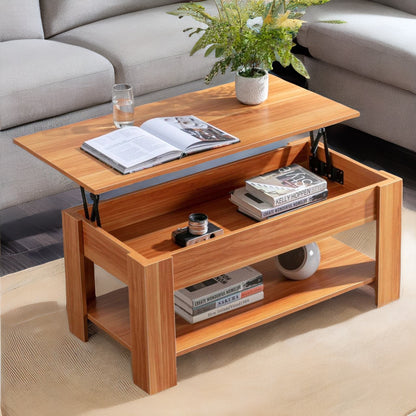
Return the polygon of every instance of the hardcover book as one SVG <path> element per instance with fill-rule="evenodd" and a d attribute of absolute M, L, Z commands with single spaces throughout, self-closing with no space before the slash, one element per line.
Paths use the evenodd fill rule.
<path fill-rule="evenodd" d="M 189 323 L 196 323 L 230 311 L 261 300 L 264 298 L 264 293 L 263 291 L 252 295 L 215 309 L 205 312 L 195 316 L 189 314 L 178 306 L 175 304 L 175 312 Z"/>
<path fill-rule="evenodd" d="M 212 302 L 216 300 L 236 292 L 242 291 L 262 283 L 263 279 L 262 274 L 251 266 L 248 266 L 243 268 L 221 275 L 182 289 L 175 291 L 175 297 L 182 300 L 192 308 L 195 308 L 201 305 Z"/>
<path fill-rule="evenodd" d="M 134 126 L 124 127 L 93 139 L 87 140 L 82 144 L 81 149 L 87 152 L 123 174 L 134 172 L 176 159 L 180 158 L 186 155 L 239 142 L 239 139 L 194 116 L 165 117 L 154 118 L 146 121 L 140 127 Z"/>
<path fill-rule="evenodd" d="M 242 291 L 236 292 L 212 302 L 204 304 L 200 306 L 193 308 L 179 298 L 175 297 L 175 304 L 191 315 L 195 316 L 208 311 L 221 307 L 259 292 L 263 291 L 264 286 L 262 283 Z"/>
<path fill-rule="evenodd" d="M 297 164 L 293 164 L 246 180 L 246 189 L 248 193 L 268 203 L 273 206 L 279 206 L 306 196 L 312 194 L 323 191 L 327 189 L 327 181 L 305 168 Z"/>
<path fill-rule="evenodd" d="M 230 198 L 231 202 L 238 206 L 240 211 L 260 221 L 281 213 L 300 207 L 324 200 L 325 200 L 328 194 L 327 190 L 312 194 L 306 196 L 281 205 L 275 206 L 263 201 L 247 192 L 244 186 L 233 191 Z"/>

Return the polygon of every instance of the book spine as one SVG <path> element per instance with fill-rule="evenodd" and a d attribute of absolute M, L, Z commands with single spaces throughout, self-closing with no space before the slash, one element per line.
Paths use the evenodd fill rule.
<path fill-rule="evenodd" d="M 276 207 L 261 211 L 258 213 L 264 218 L 283 212 L 287 211 L 300 206 L 308 204 L 315 201 L 319 201 L 326 198 L 329 192 L 325 189 L 324 191 L 315 193 L 298 199 L 282 205 Z"/>
<path fill-rule="evenodd" d="M 230 286 L 224 289 L 221 289 L 195 299 L 191 299 L 186 296 L 179 291 L 175 292 L 175 295 L 193 308 L 212 302 L 220 298 L 224 297 L 233 293 L 241 291 L 262 282 L 262 275 L 258 273 L 258 275 L 250 277 L 243 281 Z"/>
<path fill-rule="evenodd" d="M 276 197 L 272 197 L 257 189 L 249 184 L 246 184 L 246 188 L 249 193 L 276 207 L 290 202 L 299 199 L 303 197 L 323 191 L 327 189 L 327 185 L 325 181 L 311 186 L 306 188 L 300 189 L 288 194 Z"/>
<path fill-rule="evenodd" d="M 228 296 L 219 299 L 219 300 L 205 304 L 196 308 L 192 308 L 188 305 L 182 301 L 175 299 L 175 304 L 176 304 L 183 309 L 188 313 L 193 316 L 215 309 L 244 298 L 252 295 L 259 292 L 263 291 L 264 287 L 263 283 L 253 287 L 242 291 L 237 292 Z"/>
<path fill-rule="evenodd" d="M 193 316 L 187 313 L 182 309 L 175 304 L 175 312 L 180 316 L 190 323 L 196 323 L 210 318 L 227 312 L 255 302 L 260 300 L 264 298 L 264 291 L 257 293 L 224 306 L 203 313 L 195 316 Z"/>

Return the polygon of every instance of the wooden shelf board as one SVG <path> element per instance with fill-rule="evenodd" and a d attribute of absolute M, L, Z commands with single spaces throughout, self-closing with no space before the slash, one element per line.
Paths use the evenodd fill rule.
<path fill-rule="evenodd" d="M 267 101 L 257 106 L 249 106 L 239 103 L 235 98 L 234 83 L 219 86 L 139 106 L 135 110 L 135 125 L 140 125 L 149 118 L 185 114 L 193 114 L 239 138 L 240 142 L 232 145 L 197 153 L 184 158 L 159 165 L 127 175 L 121 174 L 80 149 L 81 144 L 86 140 L 111 132 L 115 128 L 110 114 L 105 116 L 87 120 L 54 129 L 45 130 L 23 137 L 15 138 L 15 143 L 45 162 L 90 192 L 99 194 L 163 175 L 179 171 L 206 162 L 276 142 L 283 139 L 360 116 L 358 112 L 341 104 L 285 81 L 277 77 L 269 76 L 269 96 Z"/>
<path fill-rule="evenodd" d="M 125 287 L 98 297 L 88 305 L 88 319 L 99 327 L 105 331 L 117 341 L 127 348 L 131 350 L 130 322 L 129 315 L 128 288 Z"/>
<path fill-rule="evenodd" d="M 189 324 L 180 317 L 176 316 L 177 352 L 178 356 L 229 337 L 331 298 L 371 283 L 375 281 L 375 261 L 361 253 L 332 238 L 328 238 L 319 242 L 321 253 L 321 261 L 320 268 L 313 277 L 303 281 L 289 281 L 280 276 L 274 266 L 274 260 L 270 259 L 253 265 L 264 274 L 265 298 L 261 301 L 193 325 Z M 127 348 L 131 349 L 128 301 L 128 289 L 124 288 L 99 297 L 88 306 L 88 318 Z"/>
<path fill-rule="evenodd" d="M 273 258 L 254 265 L 252 265 L 263 273 L 265 286 L 265 296 L 263 300 L 202 322 L 191 325 L 181 318 L 177 317 L 176 321 L 177 335 L 177 352 L 178 356 L 229 337 L 329 299 L 365 285 L 371 284 L 375 279 L 375 261 L 338 241 L 333 238 L 329 238 L 319 242 L 321 253 L 321 264 L 315 275 L 308 279 L 301 281 L 292 281 L 282 278 L 275 268 Z"/>

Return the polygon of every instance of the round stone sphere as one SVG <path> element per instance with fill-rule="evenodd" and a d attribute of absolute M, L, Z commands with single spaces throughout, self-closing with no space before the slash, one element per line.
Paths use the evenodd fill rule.
<path fill-rule="evenodd" d="M 287 278 L 293 280 L 303 280 L 312 276 L 318 268 L 320 263 L 320 252 L 318 244 L 314 242 L 277 256 L 276 257 L 276 265 L 279 271 Z"/>

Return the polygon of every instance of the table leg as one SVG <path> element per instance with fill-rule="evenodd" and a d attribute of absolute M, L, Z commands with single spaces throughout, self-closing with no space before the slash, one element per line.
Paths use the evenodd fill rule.
<path fill-rule="evenodd" d="M 133 253 L 128 258 L 127 268 L 128 272 L 129 300 L 130 315 L 132 368 L 134 382 L 145 391 L 152 394 L 173 386 L 177 384 L 176 359 L 176 341 L 173 287 L 173 269 L 172 260 L 168 259 L 144 266 L 135 260 Z"/>
<path fill-rule="evenodd" d="M 62 222 L 64 242 L 65 273 L 66 279 L 66 303 L 69 327 L 70 331 L 79 338 L 84 341 L 88 341 L 87 305 L 89 301 L 95 298 L 94 264 L 88 259 L 84 257 L 83 250 L 82 219 L 74 217 L 63 211 L 62 218 Z"/>
<path fill-rule="evenodd" d="M 379 187 L 378 202 L 377 240 L 376 251 L 377 274 L 376 289 L 376 302 L 379 307 L 397 299 L 400 297 L 401 250 L 401 218 L 402 196 L 402 183 L 401 179 L 396 178 L 391 181 Z"/>

